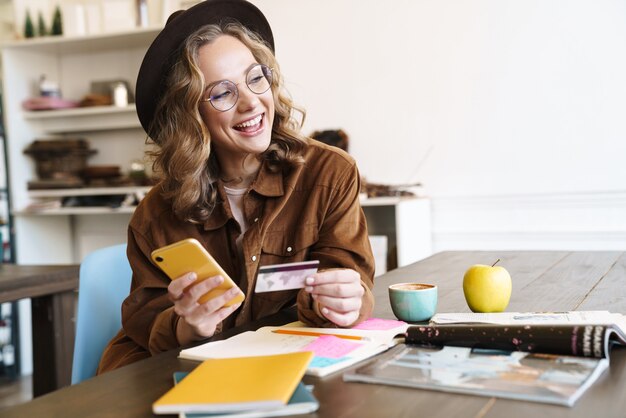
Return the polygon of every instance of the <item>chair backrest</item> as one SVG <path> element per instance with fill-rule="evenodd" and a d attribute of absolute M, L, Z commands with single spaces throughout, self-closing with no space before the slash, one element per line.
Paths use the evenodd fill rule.
<path fill-rule="evenodd" d="M 102 354 L 105 347 L 121 327 L 121 305 L 123 301 L 129 294 L 132 272 L 126 254 L 126 243 L 100 249 L 89 254 L 81 263 L 79 277 L 78 304 L 76 319 L 76 332 L 73 359 L 71 383 L 76 384 L 95 375 Z"/>

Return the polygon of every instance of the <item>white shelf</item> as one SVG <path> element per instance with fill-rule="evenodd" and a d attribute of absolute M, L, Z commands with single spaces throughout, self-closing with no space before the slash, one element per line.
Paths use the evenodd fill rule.
<path fill-rule="evenodd" d="M 139 47 L 144 48 L 149 45 L 162 28 L 139 28 L 127 31 L 114 32 L 76 37 L 56 36 L 51 36 L 14 41 L 10 41 L 2 44 L 1 47 L 7 49 L 31 51 L 39 53 L 60 54 L 71 54 L 88 53 L 96 51 L 126 49 Z"/>
<path fill-rule="evenodd" d="M 99 116 L 109 114 L 117 114 L 137 111 L 134 104 L 130 104 L 124 107 L 112 106 L 97 106 L 52 110 L 30 111 L 24 111 L 24 118 L 30 120 L 38 120 L 60 118 L 68 118 L 80 116 Z"/>
<path fill-rule="evenodd" d="M 83 196 L 112 195 L 116 195 L 136 193 L 146 193 L 150 190 L 151 186 L 130 186 L 128 187 L 110 187 L 88 188 L 66 189 L 56 189 L 36 190 L 28 191 L 29 198 L 56 197 Z"/>
<path fill-rule="evenodd" d="M 25 119 L 31 122 L 41 130 L 48 133 L 65 133 L 88 132 L 106 131 L 118 129 L 125 129 L 140 128 L 141 126 L 136 113 L 136 108 L 133 103 L 123 107 L 109 106 L 100 106 L 76 108 L 57 110 L 33 111 L 24 111 L 23 114 Z"/>
<path fill-rule="evenodd" d="M 129 214 L 134 212 L 136 206 L 131 206 L 127 207 L 112 208 L 104 207 L 66 207 L 53 209 L 33 210 L 25 210 L 14 213 L 17 216 L 57 216 L 80 215 L 92 215 L 115 214 Z"/>
<path fill-rule="evenodd" d="M 62 189 L 35 190 L 27 192 L 29 197 L 35 199 L 49 199 L 78 196 L 128 195 L 127 194 L 139 193 L 141 194 L 146 193 L 150 190 L 151 186 L 130 186 L 128 187 L 104 187 L 96 188 Z M 47 208 L 27 208 L 13 213 L 17 216 L 60 216 L 83 215 L 114 214 L 128 214 L 134 212 L 135 206 L 125 206 L 120 208 L 102 207 L 69 207 Z"/>
<path fill-rule="evenodd" d="M 399 203 L 416 199 L 416 197 L 412 196 L 391 196 L 387 197 L 370 197 L 372 198 L 364 197 L 360 198 L 360 203 L 362 207 L 377 206 L 391 206 L 399 204 Z"/>

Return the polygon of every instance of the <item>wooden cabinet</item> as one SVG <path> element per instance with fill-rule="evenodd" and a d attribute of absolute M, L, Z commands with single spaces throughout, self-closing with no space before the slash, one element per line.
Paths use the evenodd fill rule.
<path fill-rule="evenodd" d="M 120 107 L 104 106 L 55 110 L 28 111 L 22 110 L 22 102 L 26 99 L 39 96 L 38 83 L 42 75 L 57 82 L 65 99 L 79 100 L 89 93 L 92 82 L 111 80 L 127 80 L 133 92 L 137 73 L 147 47 L 158 33 L 160 29 L 150 28 L 125 32 L 75 38 L 52 37 L 6 43 L 2 49 L 4 100 L 12 209 L 15 221 L 16 261 L 23 264 L 59 264 L 79 262 L 85 254 L 97 248 L 125 241 L 127 224 L 133 208 L 118 209 L 79 207 L 42 210 L 32 210 L 32 203 L 67 196 L 138 193 L 146 192 L 144 188 L 55 190 L 28 191 L 27 182 L 36 178 L 33 160 L 22 152 L 34 139 L 50 139 L 85 138 L 97 153 L 87 161 L 91 165 L 119 165 L 124 173 L 128 171 L 132 161 L 143 158 L 145 147 L 145 135 L 136 116 L 134 104 Z"/>

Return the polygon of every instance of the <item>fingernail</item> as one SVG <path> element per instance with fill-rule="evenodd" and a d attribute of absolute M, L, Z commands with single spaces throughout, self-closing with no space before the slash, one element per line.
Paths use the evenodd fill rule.
<path fill-rule="evenodd" d="M 194 272 L 192 272 L 187 275 L 187 279 L 191 282 L 191 281 L 195 281 L 197 278 L 197 274 Z"/>
<path fill-rule="evenodd" d="M 305 289 L 306 292 L 311 292 L 313 291 L 313 287 L 311 286 L 306 286 Z"/>
<path fill-rule="evenodd" d="M 322 313 L 324 314 L 328 314 L 329 312 L 329 310 L 325 307 L 324 306 L 321 310 Z"/>
<path fill-rule="evenodd" d="M 315 301 L 318 297 L 318 295 L 313 293 L 312 295 L 311 293 L 311 296 Z"/>
<path fill-rule="evenodd" d="M 306 284 L 310 285 L 314 284 L 315 281 L 313 277 L 307 277 L 305 281 Z"/>

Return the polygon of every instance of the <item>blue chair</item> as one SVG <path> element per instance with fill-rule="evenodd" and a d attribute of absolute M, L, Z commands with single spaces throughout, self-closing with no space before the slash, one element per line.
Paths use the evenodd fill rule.
<path fill-rule="evenodd" d="M 100 249 L 89 254 L 81 263 L 79 277 L 78 305 L 76 317 L 76 332 L 73 359 L 71 383 L 76 384 L 95 375 L 102 354 L 105 347 L 121 327 L 121 305 L 123 301 L 129 294 L 132 272 L 126 254 L 126 243 Z"/>

